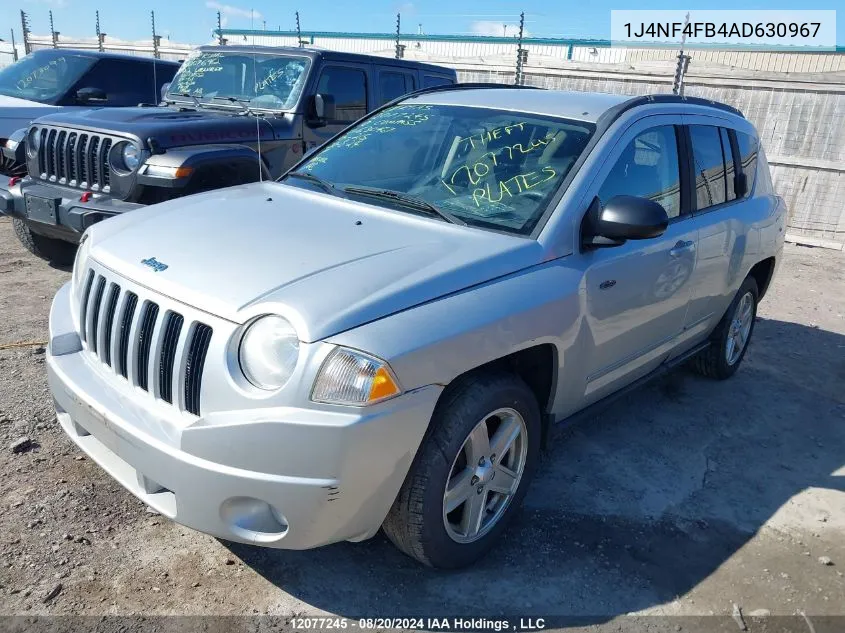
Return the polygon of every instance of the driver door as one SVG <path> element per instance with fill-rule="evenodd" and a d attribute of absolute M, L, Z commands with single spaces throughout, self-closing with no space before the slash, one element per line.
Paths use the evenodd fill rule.
<path fill-rule="evenodd" d="M 584 357 L 587 361 L 584 390 L 585 404 L 592 403 L 632 382 L 655 368 L 666 358 L 682 331 L 691 293 L 691 282 L 696 262 L 697 230 L 681 188 L 683 144 L 679 117 L 661 116 L 647 118 L 636 123 L 623 134 L 591 186 L 589 201 L 597 196 L 603 205 L 615 195 L 628 195 L 649 198 L 661 204 L 671 220 L 663 236 L 644 240 L 630 240 L 621 246 L 591 250 L 582 254 L 586 319 L 592 348 Z"/>

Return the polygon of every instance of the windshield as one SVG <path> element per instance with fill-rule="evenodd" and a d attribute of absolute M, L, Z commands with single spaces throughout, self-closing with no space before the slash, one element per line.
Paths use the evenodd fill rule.
<path fill-rule="evenodd" d="M 82 56 L 69 51 L 44 50 L 35 52 L 0 71 L 0 94 L 39 102 L 52 104 L 60 100 L 79 80 L 95 62 L 95 58 Z"/>
<path fill-rule="evenodd" d="M 327 145 L 298 170 L 329 184 L 353 197 L 361 194 L 360 187 L 403 193 L 404 199 L 392 202 L 385 196 L 366 195 L 362 200 L 395 208 L 410 196 L 468 224 L 526 235 L 535 227 L 552 195 L 586 146 L 595 128 L 593 124 L 519 112 L 475 107 L 417 104 L 401 104 L 382 111 Z M 314 179 L 296 178 L 286 182 L 303 187 L 315 187 Z"/>
<path fill-rule="evenodd" d="M 256 108 L 276 110 L 288 110 L 295 106 L 303 89 L 309 64 L 308 58 L 290 56 L 244 53 L 200 52 L 189 57 L 183 64 L 169 87 L 167 99 L 184 101 L 184 96 L 196 97 L 202 102 L 214 99 L 226 99 Z"/>

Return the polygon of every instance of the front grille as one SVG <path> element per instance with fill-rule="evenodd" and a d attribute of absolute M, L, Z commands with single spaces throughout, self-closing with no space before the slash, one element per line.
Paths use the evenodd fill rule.
<path fill-rule="evenodd" d="M 48 127 L 41 127 L 38 131 L 40 141 L 37 162 L 41 179 L 70 186 L 107 192 L 110 190 L 110 172 L 108 156 L 115 140 L 109 137 L 96 134 L 83 133 Z"/>
<path fill-rule="evenodd" d="M 89 269 L 84 278 L 84 284 L 78 312 L 80 316 L 80 336 L 87 350 L 119 376 L 158 399 L 195 415 L 200 415 L 200 397 L 203 370 L 213 331 L 209 325 L 196 321 L 187 322 L 181 313 L 168 309 L 151 299 L 139 299 L 138 295 L 122 287 L 121 283 Z"/>

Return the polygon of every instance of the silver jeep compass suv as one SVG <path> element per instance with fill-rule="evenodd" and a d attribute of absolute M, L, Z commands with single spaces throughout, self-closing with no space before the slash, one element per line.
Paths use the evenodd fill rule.
<path fill-rule="evenodd" d="M 703 374 L 722 380 L 738 370 L 753 332 L 757 304 L 768 288 L 782 250 L 786 209 L 774 190 L 755 128 L 734 108 L 703 100 L 668 96 L 636 97 L 460 85 L 415 93 L 376 111 L 294 166 L 281 180 L 228 188 L 163 203 L 97 224 L 85 233 L 70 282 L 58 292 L 51 309 L 48 369 L 60 423 L 76 444 L 142 501 L 181 524 L 230 540 L 293 550 L 372 537 L 381 527 L 401 550 L 432 567 L 457 567 L 472 562 L 492 546 L 526 494 L 546 428 L 672 366 L 688 360 Z"/>

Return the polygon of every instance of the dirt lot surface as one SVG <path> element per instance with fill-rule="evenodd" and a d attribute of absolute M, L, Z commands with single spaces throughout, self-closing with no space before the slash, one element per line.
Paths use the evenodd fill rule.
<path fill-rule="evenodd" d="M 727 382 L 712 382 L 682 370 L 620 401 L 593 420 L 578 425 L 551 445 L 527 499 L 526 508 L 496 551 L 471 569 L 446 574 L 423 568 L 394 550 L 382 535 L 361 544 L 340 544 L 308 552 L 275 551 L 224 543 L 158 517 L 108 477 L 64 436 L 55 422 L 45 376 L 44 349 L 40 344 L 0 350 L 0 614 L 160 615 L 167 614 L 336 614 L 345 616 L 452 615 L 596 616 L 607 622 L 630 612 L 678 615 L 732 614 L 735 604 L 749 621 L 757 614 L 845 615 L 845 254 L 787 245 L 785 261 L 761 308 L 751 348 L 739 373 Z M 31 256 L 18 245 L 8 219 L 0 219 L 0 344 L 46 340 L 50 298 L 71 275 Z M 17 453 L 10 446 L 23 435 L 35 445 Z"/>

